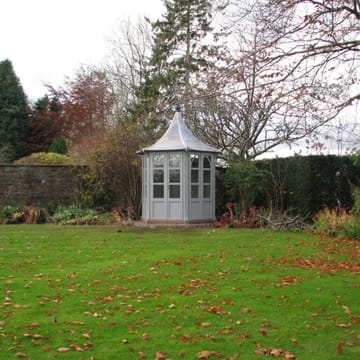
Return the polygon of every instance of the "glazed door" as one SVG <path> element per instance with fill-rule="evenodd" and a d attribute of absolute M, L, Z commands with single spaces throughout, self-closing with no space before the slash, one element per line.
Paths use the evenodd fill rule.
<path fill-rule="evenodd" d="M 182 163 L 181 158 L 181 153 L 159 153 L 152 155 L 152 196 L 151 219 L 168 221 L 181 220 L 183 212 L 182 205 L 181 167 Z"/>

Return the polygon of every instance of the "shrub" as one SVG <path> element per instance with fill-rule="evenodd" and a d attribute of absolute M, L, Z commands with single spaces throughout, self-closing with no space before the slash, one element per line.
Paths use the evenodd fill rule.
<path fill-rule="evenodd" d="M 64 155 L 50 152 L 48 153 L 40 152 L 38 153 L 34 153 L 29 156 L 21 158 L 15 162 L 16 164 L 35 165 L 73 165 L 72 161 L 69 156 Z"/>
<path fill-rule="evenodd" d="M 96 214 L 94 215 L 86 215 L 82 217 L 62 222 L 65 225 L 103 225 L 108 224 L 110 220 L 108 214 Z"/>
<path fill-rule="evenodd" d="M 360 218 L 360 188 L 355 188 L 357 189 L 353 190 L 352 195 L 354 200 L 353 211 L 356 216 Z"/>
<path fill-rule="evenodd" d="M 48 150 L 49 153 L 66 154 L 67 154 L 68 150 L 67 146 L 67 142 L 64 136 L 62 136 L 58 139 L 54 139 L 50 145 L 49 149 Z"/>
<path fill-rule="evenodd" d="M 344 227 L 344 234 L 346 237 L 360 240 L 360 223 L 359 218 L 358 218 L 354 216 L 348 220 Z"/>
<path fill-rule="evenodd" d="M 347 220 L 348 215 L 345 210 L 338 211 L 334 209 L 325 208 L 325 209 L 316 214 L 314 224 L 313 226 L 315 230 L 324 233 L 334 236 L 339 235 L 345 224 Z"/>
<path fill-rule="evenodd" d="M 57 208 L 52 216 L 52 219 L 56 222 L 67 222 L 72 220 L 77 219 L 83 218 L 87 216 L 94 216 L 98 215 L 97 211 L 90 209 L 83 209 L 77 206 L 73 205 L 72 206 L 64 207 L 66 206 L 61 206 Z"/>
<path fill-rule="evenodd" d="M 90 187 L 96 189 L 96 194 L 100 199 L 103 198 L 103 204 L 96 204 L 108 207 L 119 206 L 126 208 L 131 207 L 137 215 L 140 214 L 141 204 L 141 159 L 136 153 L 143 145 L 141 135 L 142 129 L 130 124 L 120 123 L 117 127 L 107 133 L 102 144 L 89 153 L 88 163 L 91 164 L 91 178 L 89 179 Z"/>
<path fill-rule="evenodd" d="M 240 159 L 235 161 L 230 161 L 229 166 L 225 174 L 225 186 L 229 195 L 231 200 L 237 204 L 235 209 L 239 217 L 243 210 L 246 210 L 253 206 L 256 198 L 260 193 L 264 187 L 266 173 L 258 168 L 254 162 L 247 160 Z"/>
<path fill-rule="evenodd" d="M 24 213 L 23 208 L 19 206 L 15 206 L 7 205 L 2 208 L 0 212 L 0 222 L 6 224 L 14 224 L 23 223 L 24 219 Z"/>
<path fill-rule="evenodd" d="M 30 224 L 37 224 L 46 222 L 46 217 L 44 211 L 38 207 L 34 206 L 12 206 L 8 205 L 3 207 L 0 211 L 0 223 L 9 224 L 19 224 L 23 223 Z"/>
<path fill-rule="evenodd" d="M 346 212 L 344 209 L 331 209 L 325 208 L 316 215 L 313 227 L 316 231 L 327 234 L 333 236 L 342 236 L 350 238 L 360 239 L 360 223 L 359 219 L 355 214 Z"/>

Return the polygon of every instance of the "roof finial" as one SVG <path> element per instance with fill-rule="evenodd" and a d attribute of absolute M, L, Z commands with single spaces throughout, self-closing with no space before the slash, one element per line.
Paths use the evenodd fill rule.
<path fill-rule="evenodd" d="M 176 104 L 175 106 L 175 110 L 176 112 L 180 112 L 181 111 L 181 107 L 180 104 Z"/>

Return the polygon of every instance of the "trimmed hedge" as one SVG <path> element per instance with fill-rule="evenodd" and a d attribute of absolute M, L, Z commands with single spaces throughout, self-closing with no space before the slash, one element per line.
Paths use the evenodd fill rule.
<path fill-rule="evenodd" d="M 271 198 L 274 207 L 282 211 L 290 209 L 294 209 L 303 215 L 310 215 L 312 216 L 325 207 L 331 208 L 335 208 L 339 206 L 346 209 L 351 209 L 353 205 L 352 191 L 355 187 L 360 186 L 360 167 L 354 166 L 351 158 L 346 156 L 341 157 L 332 155 L 326 156 L 315 156 L 280 158 L 257 161 L 257 165 L 264 170 L 269 171 L 269 176 L 268 187 L 265 193 L 257 199 L 257 205 L 268 205 Z"/>

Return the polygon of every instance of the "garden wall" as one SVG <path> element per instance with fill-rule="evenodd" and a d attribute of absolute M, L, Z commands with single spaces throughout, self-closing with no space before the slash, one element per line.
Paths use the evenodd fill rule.
<path fill-rule="evenodd" d="M 73 167 L 69 166 L 39 165 L 0 165 L 0 205 L 39 205 L 60 204 L 69 205 L 75 202 L 77 190 L 77 178 Z"/>

